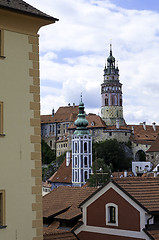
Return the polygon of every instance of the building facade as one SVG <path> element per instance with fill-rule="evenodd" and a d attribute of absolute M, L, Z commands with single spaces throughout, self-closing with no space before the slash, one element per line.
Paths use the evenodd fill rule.
<path fill-rule="evenodd" d="M 40 27 L 54 22 L 58 19 L 49 16 L 34 8 L 22 0 L 14 1 L 5 1 L 0 1 L 0 69 L 1 75 L 0 86 L 0 147 L 1 157 L 0 180 L 0 239 L 8 239 L 39 240 L 43 239 L 42 224 L 42 208 L 41 185 L 42 181 L 41 176 L 41 147 L 40 124 L 40 98 L 39 75 L 39 37 L 37 33 Z"/>

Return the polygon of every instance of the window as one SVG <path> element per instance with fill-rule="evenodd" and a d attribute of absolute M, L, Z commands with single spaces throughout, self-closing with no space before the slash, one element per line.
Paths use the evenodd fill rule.
<path fill-rule="evenodd" d="M 112 136 L 112 132 L 109 132 L 109 136 Z"/>
<path fill-rule="evenodd" d="M 5 224 L 5 191 L 4 190 L 0 190 L 0 227 L 4 226 Z"/>
<path fill-rule="evenodd" d="M 3 133 L 3 102 L 0 102 L 0 135 L 4 134 Z"/>
<path fill-rule="evenodd" d="M 109 105 L 108 104 L 108 98 L 106 98 L 105 101 L 105 106 Z"/>
<path fill-rule="evenodd" d="M 77 167 L 77 157 L 75 157 L 75 167 Z"/>
<path fill-rule="evenodd" d="M 4 58 L 4 30 L 0 30 L 0 58 Z"/>
<path fill-rule="evenodd" d="M 118 226 L 118 206 L 116 204 L 112 203 L 108 203 L 107 205 L 106 203 L 106 225 Z"/>
<path fill-rule="evenodd" d="M 50 140 L 50 147 L 52 147 L 52 140 Z"/>
<path fill-rule="evenodd" d="M 86 154 L 87 150 L 87 142 L 85 142 L 84 145 L 84 151 Z"/>
<path fill-rule="evenodd" d="M 85 181 L 87 181 L 88 177 L 88 173 L 89 172 L 85 171 L 84 176 Z"/>
<path fill-rule="evenodd" d="M 88 164 L 87 157 L 84 157 L 84 164 L 86 168 Z"/>
<path fill-rule="evenodd" d="M 75 143 L 75 153 L 77 153 L 77 143 Z"/>

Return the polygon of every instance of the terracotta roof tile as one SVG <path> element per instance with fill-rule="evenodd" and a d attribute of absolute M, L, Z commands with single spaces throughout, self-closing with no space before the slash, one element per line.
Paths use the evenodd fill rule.
<path fill-rule="evenodd" d="M 0 0 L 0 8 L 2 8 L 14 11 L 22 12 L 24 14 L 31 15 L 42 18 L 46 18 L 51 20 L 53 21 L 57 21 L 58 19 L 52 17 L 42 12 L 34 7 L 30 5 L 24 1 L 20 0 Z"/>
<path fill-rule="evenodd" d="M 159 229 L 154 229 L 156 230 L 145 230 L 146 233 L 149 233 L 147 234 L 153 238 L 151 239 L 158 240 L 159 240 Z M 159 227 L 159 226 L 158 225 L 158 227 Z"/>
<path fill-rule="evenodd" d="M 79 108 L 78 107 L 80 106 L 63 106 L 65 107 L 60 107 L 55 114 L 53 118 L 52 115 L 41 115 L 41 123 L 55 123 L 70 122 L 74 122 L 76 119 L 79 112 Z"/>
<path fill-rule="evenodd" d="M 81 215 L 81 211 L 78 207 L 80 203 L 81 202 L 92 194 L 96 189 L 97 188 L 86 187 L 88 188 L 72 187 L 64 187 L 62 186 L 55 189 L 48 194 L 43 197 L 43 215 L 44 217 L 48 217 L 53 215 L 58 218 L 58 214 L 60 218 L 62 215 L 60 217 L 60 213 L 68 211 L 67 212 L 66 216 L 68 220 L 73 218 Z"/>
<path fill-rule="evenodd" d="M 159 134 L 156 139 L 152 144 L 151 147 L 146 151 L 149 152 L 159 152 Z"/>
<path fill-rule="evenodd" d="M 106 128 L 106 124 L 105 123 L 100 116 L 99 116 L 95 114 L 89 113 L 91 114 L 86 115 L 86 118 L 88 122 L 88 127 L 87 125 L 88 130 L 90 127 L 91 129 L 96 128 Z M 77 128 L 76 127 L 73 122 L 69 128 L 73 129 Z"/>
<path fill-rule="evenodd" d="M 122 178 L 114 179 L 115 182 L 120 186 L 134 198 L 145 208 L 149 211 L 159 211 L 159 179 L 158 177 L 154 178 L 149 178 L 143 177 L 145 178 L 140 177 L 136 177 L 132 178 Z"/>
<path fill-rule="evenodd" d="M 66 159 L 65 159 L 57 171 L 57 172 L 52 175 L 49 179 L 49 181 L 53 182 L 70 183 L 72 182 L 72 162 L 71 160 L 69 166 L 66 166 Z"/>
<path fill-rule="evenodd" d="M 145 131 L 143 125 L 127 125 L 131 128 L 129 129 L 133 129 L 134 134 L 131 136 L 131 140 L 138 143 L 145 144 L 143 143 L 148 144 L 150 144 L 156 139 L 159 132 L 159 126 L 157 125 L 155 126 L 156 130 L 155 132 L 152 125 L 146 125 L 146 129 Z"/>

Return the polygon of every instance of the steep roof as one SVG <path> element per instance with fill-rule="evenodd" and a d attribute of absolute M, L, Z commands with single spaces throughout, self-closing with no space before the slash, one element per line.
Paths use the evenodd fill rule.
<path fill-rule="evenodd" d="M 78 106 L 66 106 L 62 107 L 59 107 L 59 108 L 55 114 L 53 118 L 52 115 L 41 115 L 41 123 L 54 123 L 58 122 L 56 123 L 67 122 L 74 122 L 76 120 L 78 113 L 79 109 L 78 111 Z"/>
<path fill-rule="evenodd" d="M 149 230 L 145 229 L 145 231 L 149 237 L 153 240 L 159 240 L 159 229 Z"/>
<path fill-rule="evenodd" d="M 96 188 L 86 187 L 88 188 L 72 187 L 66 187 L 61 186 L 61 187 L 56 188 L 48 194 L 43 197 L 43 216 L 47 218 L 47 217 L 52 216 L 56 217 L 58 219 L 65 219 L 70 220 L 76 217 L 80 217 L 81 213 L 81 211 L 78 207 L 81 201 L 85 201 L 83 200 L 87 198 L 96 190 Z"/>
<path fill-rule="evenodd" d="M 159 179 L 158 177 L 154 178 L 131 177 L 132 178 L 121 178 L 115 179 L 112 181 L 118 185 L 138 202 L 146 209 L 150 212 L 159 211 Z"/>
<path fill-rule="evenodd" d="M 149 152 L 159 152 L 159 134 L 156 139 L 151 145 L 151 147 L 146 151 Z"/>
<path fill-rule="evenodd" d="M 150 144 L 156 139 L 159 132 L 159 126 L 157 125 L 155 126 L 156 130 L 155 132 L 152 125 L 146 125 L 145 128 L 146 128 L 145 130 L 142 124 L 140 125 L 127 125 L 131 128 L 129 129 L 132 129 L 132 133 L 131 140 L 137 143 L 152 145 Z"/>
<path fill-rule="evenodd" d="M 22 13 L 28 15 L 37 16 L 35 17 L 43 18 L 54 21 L 55 21 L 59 20 L 46 14 L 35 8 L 24 1 L 22 0 L 0 0 L 0 8 L 1 8 L 13 11 Z"/>
<path fill-rule="evenodd" d="M 54 182 L 67 183 L 71 183 L 72 181 L 72 162 L 71 160 L 69 166 L 66 166 L 66 159 L 65 159 L 59 168 L 49 179 L 49 181 Z"/>

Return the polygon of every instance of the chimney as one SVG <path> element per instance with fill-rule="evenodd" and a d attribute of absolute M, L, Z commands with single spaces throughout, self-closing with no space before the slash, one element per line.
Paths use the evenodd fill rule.
<path fill-rule="evenodd" d="M 145 131 L 146 129 L 146 122 L 143 122 L 143 127 Z"/>
<path fill-rule="evenodd" d="M 66 152 L 66 166 L 69 166 L 70 162 L 70 152 Z"/>
<path fill-rule="evenodd" d="M 116 119 L 116 127 L 118 130 L 120 126 L 119 125 L 119 119 Z"/>
<path fill-rule="evenodd" d="M 75 103 L 73 103 L 73 107 L 75 107 Z"/>
<path fill-rule="evenodd" d="M 156 123 L 154 122 L 152 123 L 153 129 L 155 132 L 156 130 Z"/>
<path fill-rule="evenodd" d="M 54 107 L 52 110 L 52 117 L 54 117 Z"/>
<path fill-rule="evenodd" d="M 134 126 L 131 127 L 132 133 L 133 135 L 134 133 Z"/>
<path fill-rule="evenodd" d="M 124 177 L 127 177 L 128 175 L 128 173 L 126 169 L 124 172 Z"/>

